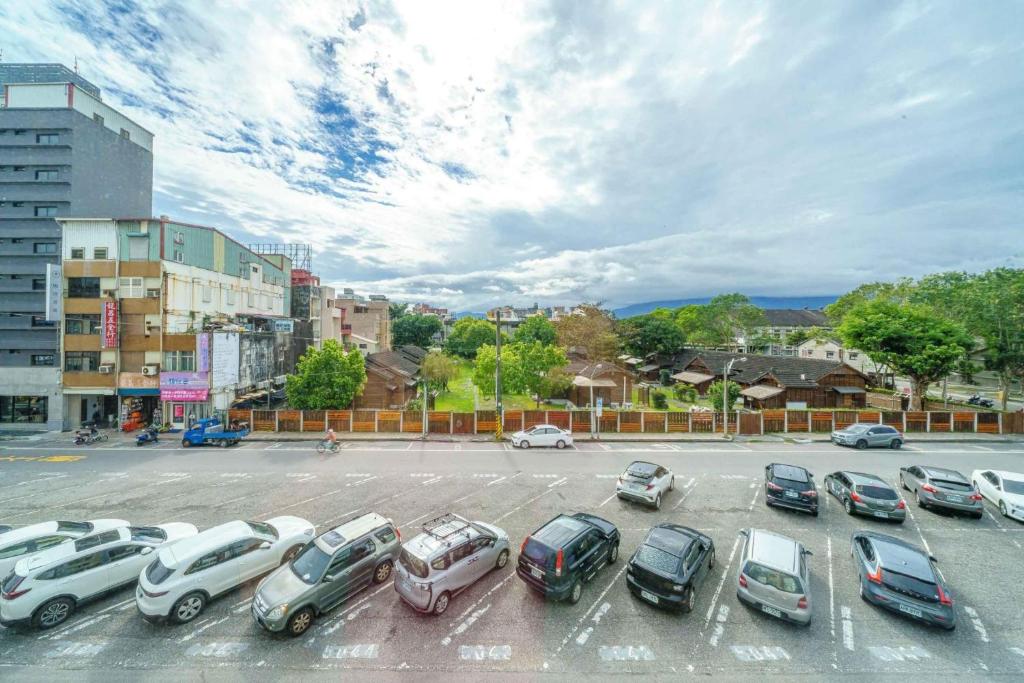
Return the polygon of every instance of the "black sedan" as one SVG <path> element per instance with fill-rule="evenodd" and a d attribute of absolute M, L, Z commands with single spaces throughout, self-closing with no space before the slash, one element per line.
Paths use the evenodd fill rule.
<path fill-rule="evenodd" d="M 669 523 L 662 523 L 652 528 L 640 546 L 630 559 L 626 569 L 627 584 L 631 592 L 639 598 L 657 606 L 689 612 L 694 608 L 697 591 L 709 575 L 715 563 L 715 547 L 711 538 L 691 528 Z"/>
<path fill-rule="evenodd" d="M 804 468 L 797 466 L 777 463 L 773 463 L 765 467 L 765 496 L 766 505 L 770 507 L 776 506 L 808 512 L 814 516 L 818 516 L 818 495 L 812 474 Z"/>

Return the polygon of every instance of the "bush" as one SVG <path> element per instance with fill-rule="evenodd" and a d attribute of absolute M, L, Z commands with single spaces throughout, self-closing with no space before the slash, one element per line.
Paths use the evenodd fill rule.
<path fill-rule="evenodd" d="M 654 409 L 661 410 L 666 410 L 668 407 L 668 401 L 666 395 L 660 391 L 651 392 L 651 404 Z"/>
<path fill-rule="evenodd" d="M 678 401 L 689 403 L 696 403 L 699 397 L 698 393 L 695 387 L 685 384 L 680 383 L 673 386 L 673 394 Z"/>
<path fill-rule="evenodd" d="M 670 370 L 666 369 L 662 369 L 659 373 L 660 382 L 662 386 L 669 386 L 671 383 L 671 374 Z"/>

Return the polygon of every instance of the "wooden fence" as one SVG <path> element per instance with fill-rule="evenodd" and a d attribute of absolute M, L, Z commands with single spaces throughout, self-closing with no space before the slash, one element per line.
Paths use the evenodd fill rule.
<path fill-rule="evenodd" d="M 1003 413 L 988 411 L 767 410 L 760 412 L 729 412 L 728 429 L 732 434 L 755 435 L 770 433 L 825 433 L 859 423 L 888 425 L 907 433 L 957 433 L 1024 434 L 1024 413 Z M 606 411 L 596 420 L 588 409 L 571 410 L 508 410 L 504 412 L 503 428 L 506 434 L 541 424 L 550 424 L 579 433 L 590 433 L 593 425 L 601 433 L 636 434 L 723 433 L 726 416 L 720 412 Z M 328 427 L 340 432 L 423 434 L 423 414 L 417 411 L 353 410 L 302 411 L 296 410 L 245 410 L 231 409 L 228 419 L 247 422 L 254 431 L 323 433 Z M 428 411 L 427 430 L 432 434 L 489 434 L 494 432 L 497 418 L 495 411 L 472 412 Z"/>

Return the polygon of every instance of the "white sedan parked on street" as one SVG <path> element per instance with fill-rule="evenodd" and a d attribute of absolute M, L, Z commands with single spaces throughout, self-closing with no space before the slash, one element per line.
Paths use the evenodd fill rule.
<path fill-rule="evenodd" d="M 211 528 L 173 547 L 162 550 L 156 558 L 141 574 L 136 594 L 137 607 L 147 621 L 156 622 L 166 620 L 180 624 L 194 620 L 211 600 L 290 561 L 315 535 L 314 524 L 293 515 L 271 518 L 265 522 L 233 521 Z"/>
<path fill-rule="evenodd" d="M 10 529 L 0 534 L 0 580 L 6 577 L 14 568 L 18 560 L 69 540 L 80 538 L 88 534 L 129 526 L 129 521 L 114 519 L 100 519 L 89 521 L 52 521 L 26 526 L 19 529 Z"/>
<path fill-rule="evenodd" d="M 19 561 L 0 587 L 0 623 L 4 626 L 31 626 L 47 630 L 62 623 L 83 603 L 135 582 L 142 568 L 150 561 L 154 550 L 199 533 L 192 524 L 171 523 L 150 527 L 122 527 L 82 537 L 72 542 L 59 544 Z"/>
<path fill-rule="evenodd" d="M 972 482 L 980 494 L 998 507 L 1002 515 L 1024 522 L 1024 474 L 1005 471 L 991 470 L 973 470 L 971 478 Z"/>
<path fill-rule="evenodd" d="M 570 432 L 553 425 L 537 425 L 529 429 L 515 432 L 511 437 L 512 445 L 518 448 L 529 448 L 533 446 L 541 447 L 543 446 L 561 448 L 573 445 L 573 438 Z"/>

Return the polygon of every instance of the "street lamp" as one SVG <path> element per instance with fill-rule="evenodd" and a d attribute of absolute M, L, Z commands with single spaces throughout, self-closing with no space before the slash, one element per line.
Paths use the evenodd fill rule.
<path fill-rule="evenodd" d="M 723 375 L 723 404 L 724 426 L 723 435 L 725 439 L 729 439 L 728 428 L 728 378 L 731 373 L 734 363 L 738 360 L 746 363 L 747 357 L 736 358 L 734 357 L 728 361 L 725 367 Z"/>

